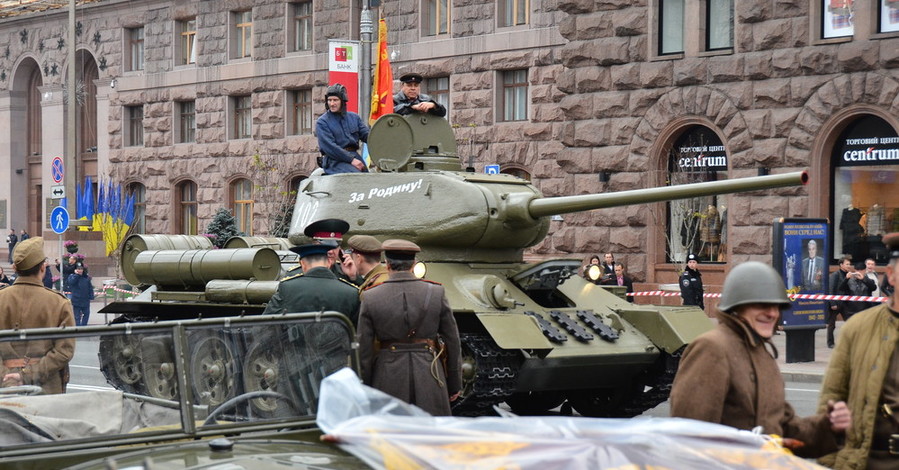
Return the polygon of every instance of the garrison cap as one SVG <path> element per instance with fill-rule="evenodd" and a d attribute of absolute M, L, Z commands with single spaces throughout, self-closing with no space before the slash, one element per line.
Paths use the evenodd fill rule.
<path fill-rule="evenodd" d="M 423 80 L 423 76 L 417 73 L 407 73 L 401 76 L 399 80 L 404 83 L 421 83 Z"/>
<path fill-rule="evenodd" d="M 889 258 L 892 259 L 899 258 L 899 232 L 894 232 L 884 235 L 882 240 L 889 252 Z"/>
<path fill-rule="evenodd" d="M 380 254 L 382 251 L 382 245 L 375 237 L 368 235 L 355 235 L 350 237 L 347 243 L 348 247 L 356 252 L 372 254 Z"/>
<path fill-rule="evenodd" d="M 340 219 L 323 219 L 309 224 L 304 230 L 304 234 L 311 238 L 321 240 L 325 239 L 340 240 L 349 229 L 349 223 Z"/>
<path fill-rule="evenodd" d="M 298 254 L 300 258 L 304 258 L 308 256 L 317 255 L 327 255 L 328 251 L 334 248 L 334 246 L 330 244 L 306 244 L 308 245 L 303 245 L 291 247 L 290 250 L 291 251 Z"/>
<path fill-rule="evenodd" d="M 415 254 L 421 251 L 420 247 L 411 241 L 400 239 L 391 239 L 383 241 L 382 246 L 386 257 L 394 259 L 403 260 L 403 259 L 410 260 L 415 258 Z"/>
<path fill-rule="evenodd" d="M 15 245 L 13 256 L 13 262 L 14 266 L 17 271 L 25 271 L 32 268 L 45 261 L 46 256 L 43 250 L 43 237 L 32 237 Z"/>

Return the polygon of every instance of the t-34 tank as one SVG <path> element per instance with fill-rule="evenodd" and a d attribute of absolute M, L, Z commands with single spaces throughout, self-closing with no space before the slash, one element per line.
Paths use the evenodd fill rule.
<path fill-rule="evenodd" d="M 369 141 L 370 154 L 380 171 L 323 176 L 319 170 L 301 183 L 290 231 L 291 242 L 301 243 L 304 228 L 313 221 L 335 217 L 350 222 L 350 234 L 369 234 L 381 239 L 404 238 L 421 245 L 420 259 L 426 267 L 425 278 L 444 284 L 460 329 L 464 359 L 464 391 L 453 407 L 456 414 L 482 414 L 504 401 L 519 413 L 543 413 L 567 401 L 581 414 L 592 416 L 634 416 L 666 400 L 682 348 L 712 325 L 702 310 L 692 307 L 661 307 L 628 303 L 624 298 L 577 275 L 581 260 L 554 260 L 531 264 L 523 261 L 523 250 L 544 240 L 552 215 L 619 206 L 803 184 L 808 179 L 805 172 L 601 194 L 545 198 L 527 181 L 505 174 L 491 175 L 462 171 L 452 130 L 444 119 L 421 114 L 384 116 L 373 125 Z"/>

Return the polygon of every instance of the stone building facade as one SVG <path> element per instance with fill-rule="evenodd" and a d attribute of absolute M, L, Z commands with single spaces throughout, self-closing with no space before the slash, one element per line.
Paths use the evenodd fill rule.
<path fill-rule="evenodd" d="M 447 104 L 463 160 L 471 158 L 479 171 L 488 163 L 530 179 L 547 196 L 606 192 L 809 169 L 810 183 L 806 186 L 692 200 L 688 205 L 653 203 L 565 215 L 553 222 L 549 237 L 526 253 L 531 259 L 613 252 L 637 280 L 652 284 L 676 282 L 678 264 L 689 250 L 702 253 L 708 284 L 719 284 L 729 265 L 750 259 L 771 260 L 772 219 L 786 217 L 827 218 L 833 227 L 825 236 L 828 260 L 854 250 L 858 257 L 877 256 L 877 236 L 899 224 L 899 159 L 892 158 L 899 115 L 899 30 L 892 27 L 892 1 L 852 2 L 850 17 L 824 0 L 666 0 L 382 0 L 372 12 L 387 19 L 394 76 L 413 70 L 426 76 L 425 90 Z M 328 40 L 358 38 L 363 1 L 210 0 L 185 2 L 104 0 L 79 7 L 78 63 L 88 98 L 79 130 L 78 174 L 113 178 L 139 192 L 141 229 L 148 233 L 202 233 L 219 207 L 232 207 L 256 236 L 272 231 L 267 217 L 280 204 L 250 191 L 264 185 L 288 188 L 316 169 L 317 144 L 308 126 L 324 110 L 323 95 L 328 82 Z M 0 56 L 0 129 L 0 179 L 0 204 L 7 203 L 0 229 L 27 225 L 32 233 L 46 231 L 50 157 L 63 153 L 63 103 L 65 11 L 51 11 L 0 19 L 0 33 L 9 46 Z M 861 233 L 846 231 L 848 205 L 864 214 Z M 277 166 L 277 180 L 265 179 L 253 164 L 261 160 Z M 877 206 L 883 211 L 879 232 L 873 225 Z M 185 37 L 193 35 L 193 46 L 185 50 Z"/>

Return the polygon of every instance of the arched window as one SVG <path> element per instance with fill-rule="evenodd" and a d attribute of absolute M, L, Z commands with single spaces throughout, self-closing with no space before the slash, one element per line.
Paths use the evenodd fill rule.
<path fill-rule="evenodd" d="M 669 261 L 684 262 L 689 253 L 696 254 L 701 262 L 723 262 L 726 251 L 727 209 L 722 198 L 719 202 L 719 196 L 705 196 L 694 198 L 672 201 L 668 203 L 667 253 Z M 669 152 L 668 168 L 669 184 L 674 185 L 726 179 L 727 165 L 727 156 L 725 148 L 717 134 L 705 126 L 697 125 L 686 128 L 675 141 Z"/>
<path fill-rule="evenodd" d="M 899 137 L 896 130 L 884 120 L 874 115 L 865 115 L 850 123 L 836 140 L 832 157 L 832 185 L 833 191 L 831 213 L 833 224 L 833 249 L 832 258 L 838 259 L 844 254 L 851 255 L 854 263 L 870 258 L 881 264 L 886 263 L 888 253 L 881 240 L 884 234 L 899 230 L 899 193 L 896 189 L 899 178 Z"/>
<path fill-rule="evenodd" d="M 236 179 L 231 185 L 232 207 L 238 230 L 247 235 L 252 235 L 253 217 L 253 207 L 254 203 L 253 194 L 253 185 L 251 181 L 247 179 Z"/>
<path fill-rule="evenodd" d="M 176 189 L 178 197 L 177 216 L 178 224 L 177 231 L 183 234 L 194 235 L 198 235 L 198 222 L 197 211 L 198 207 L 197 194 L 197 185 L 193 181 L 187 180 L 178 184 Z"/>
<path fill-rule="evenodd" d="M 143 184 L 135 182 L 128 185 L 128 191 L 134 198 L 134 218 L 131 227 L 132 233 L 140 234 L 146 232 L 146 189 Z"/>
<path fill-rule="evenodd" d="M 529 181 L 531 180 L 531 176 L 529 172 L 521 168 L 515 167 L 503 167 L 500 172 L 504 174 L 509 174 L 525 180 Z"/>

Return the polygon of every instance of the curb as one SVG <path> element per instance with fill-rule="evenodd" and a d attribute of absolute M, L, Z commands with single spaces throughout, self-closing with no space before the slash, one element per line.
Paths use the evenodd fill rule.
<path fill-rule="evenodd" d="M 820 373 L 794 372 L 786 371 L 782 371 L 782 375 L 785 382 L 796 382 L 816 384 L 822 384 L 824 375 Z"/>

